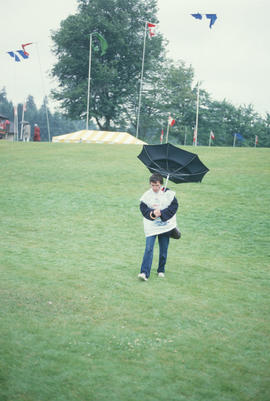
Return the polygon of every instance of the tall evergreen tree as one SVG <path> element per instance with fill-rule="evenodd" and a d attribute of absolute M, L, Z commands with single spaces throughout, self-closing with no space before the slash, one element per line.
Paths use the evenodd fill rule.
<path fill-rule="evenodd" d="M 13 104 L 7 99 L 7 95 L 5 87 L 3 87 L 0 91 L 0 114 L 6 117 L 11 121 L 13 120 Z"/>

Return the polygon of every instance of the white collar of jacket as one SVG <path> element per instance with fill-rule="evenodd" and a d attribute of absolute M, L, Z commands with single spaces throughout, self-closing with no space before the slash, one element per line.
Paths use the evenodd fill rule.
<path fill-rule="evenodd" d="M 140 199 L 140 201 L 145 203 L 149 208 L 156 208 L 163 209 L 169 206 L 173 200 L 175 196 L 175 192 L 170 190 L 164 191 L 160 190 L 158 193 L 154 192 L 151 187 L 149 190 L 144 193 Z"/>

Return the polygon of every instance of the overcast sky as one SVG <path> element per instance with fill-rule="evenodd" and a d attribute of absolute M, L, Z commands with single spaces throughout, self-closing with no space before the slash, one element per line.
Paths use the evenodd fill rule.
<path fill-rule="evenodd" d="M 159 12 L 158 16 L 160 22 L 158 28 L 169 42 L 168 47 L 168 55 L 175 60 L 184 60 L 187 65 L 191 64 L 195 71 L 195 79 L 201 82 L 201 86 L 209 92 L 213 99 L 231 101 L 235 106 L 253 104 L 256 111 L 263 114 L 270 111 L 270 81 L 269 77 L 270 63 L 269 43 L 270 37 L 270 26 L 269 22 L 270 4 L 269 0 L 158 0 Z M 76 0 L 10 0 L 1 3 L 0 70 L 0 88 L 6 87 L 8 98 L 14 102 L 23 102 L 29 93 L 33 96 L 39 107 L 42 99 L 57 84 L 47 75 L 55 61 L 51 51 L 52 43 L 50 38 L 51 31 L 59 28 L 61 20 L 76 12 L 77 6 Z M 5 52 L 19 49 L 21 43 L 34 42 L 38 44 L 27 47 L 30 54 L 30 59 L 17 63 Z M 208 19 L 196 20 L 189 14 L 198 12 L 202 14 L 211 13 L 216 13 L 218 18 L 210 30 Z"/>

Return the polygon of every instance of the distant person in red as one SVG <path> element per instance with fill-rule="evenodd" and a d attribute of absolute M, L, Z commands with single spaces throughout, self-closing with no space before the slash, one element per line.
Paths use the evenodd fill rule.
<path fill-rule="evenodd" d="M 10 122 L 11 121 L 7 120 L 5 122 L 5 128 L 7 133 L 9 133 L 10 127 Z"/>
<path fill-rule="evenodd" d="M 9 132 L 10 122 L 9 120 L 3 120 L 0 124 L 0 130 L 1 130 L 6 133 L 8 133 Z"/>
<path fill-rule="evenodd" d="M 38 125 L 36 123 L 34 126 L 34 141 L 39 141 L 41 140 L 40 135 L 40 129 Z"/>

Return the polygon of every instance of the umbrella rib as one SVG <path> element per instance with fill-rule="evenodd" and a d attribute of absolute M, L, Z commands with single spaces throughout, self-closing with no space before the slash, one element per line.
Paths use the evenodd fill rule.
<path fill-rule="evenodd" d="M 185 177 L 186 176 L 190 176 L 188 177 L 193 176 L 200 175 L 208 172 L 210 170 L 206 170 L 196 173 L 181 174 L 181 176 Z"/>
<path fill-rule="evenodd" d="M 174 173 L 178 173 L 176 172 L 180 171 L 188 166 L 194 159 L 197 155 L 194 155 L 194 156 L 186 165 L 182 166 L 174 171 Z"/>
<path fill-rule="evenodd" d="M 151 161 L 151 162 L 155 164 L 160 171 L 160 168 L 158 164 L 153 160 L 152 159 L 146 149 L 145 147 L 145 153 L 146 151 L 147 155 Z"/>

